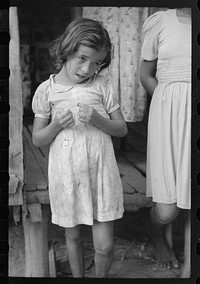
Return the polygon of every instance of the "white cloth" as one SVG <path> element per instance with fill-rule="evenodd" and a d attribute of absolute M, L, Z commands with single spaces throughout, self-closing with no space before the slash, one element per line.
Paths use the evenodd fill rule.
<path fill-rule="evenodd" d="M 120 175 L 116 161 L 112 143 L 111 136 L 91 125 L 80 122 L 77 115 L 78 108 L 77 103 L 83 103 L 92 106 L 103 116 L 109 118 L 109 114 L 120 107 L 119 106 L 113 85 L 107 77 L 97 76 L 96 80 L 89 84 L 82 84 L 68 87 L 54 83 L 54 77 L 52 74 L 49 79 L 41 84 L 36 91 L 33 99 L 32 106 L 36 117 L 53 118 L 57 109 L 71 109 L 75 120 L 75 125 L 60 132 L 51 143 L 50 147 L 48 175 L 49 177 L 49 191 L 52 214 L 52 222 L 64 227 L 73 227 L 79 224 L 93 225 L 94 218 L 101 222 L 109 221 L 121 218 L 124 212 L 123 203 L 123 192 Z"/>
<path fill-rule="evenodd" d="M 153 198 L 155 202 L 168 204 L 177 203 L 178 207 L 185 209 L 191 209 L 191 24 L 181 23 L 177 16 L 177 9 L 171 9 L 166 11 L 158 12 L 150 16 L 144 23 L 144 43 L 142 49 L 142 58 L 149 61 L 157 59 L 157 71 L 156 76 L 158 80 L 158 84 L 154 92 L 150 106 L 148 126 L 147 165 L 147 190 L 146 195 Z"/>

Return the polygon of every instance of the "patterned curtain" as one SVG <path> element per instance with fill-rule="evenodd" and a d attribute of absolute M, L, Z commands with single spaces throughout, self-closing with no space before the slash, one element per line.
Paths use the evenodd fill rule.
<path fill-rule="evenodd" d="M 124 117 L 127 122 L 133 122 L 140 121 L 143 119 L 146 107 L 146 93 L 140 82 L 139 72 L 140 62 L 141 48 L 143 40 L 142 26 L 147 17 L 158 9 L 145 7 L 83 7 L 82 12 L 82 17 L 91 18 L 100 21 L 107 30 L 110 36 L 114 49 L 113 59 L 111 65 L 110 70 L 107 70 L 103 73 L 112 77 L 118 94 L 122 112 Z"/>

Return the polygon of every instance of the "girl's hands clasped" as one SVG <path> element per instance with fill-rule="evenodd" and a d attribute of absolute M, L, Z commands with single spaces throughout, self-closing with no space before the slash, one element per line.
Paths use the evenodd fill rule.
<path fill-rule="evenodd" d="M 83 123 L 92 124 L 90 125 L 95 125 L 99 116 L 99 113 L 93 108 L 85 104 L 83 104 L 79 103 L 78 106 L 79 107 L 78 116 L 79 120 Z"/>
<path fill-rule="evenodd" d="M 64 128 L 72 127 L 75 123 L 73 115 L 74 114 L 70 111 L 72 110 L 66 109 L 68 110 L 60 110 L 56 112 L 55 117 L 53 121 L 54 124 L 59 127 Z"/>
<path fill-rule="evenodd" d="M 78 118 L 80 122 L 89 124 L 93 125 L 97 122 L 99 115 L 97 111 L 93 108 L 85 104 L 79 103 L 78 106 Z M 68 109 L 66 110 L 59 110 L 57 111 L 53 120 L 53 124 L 62 129 L 72 127 L 75 123 L 75 122 L 72 111 Z"/>

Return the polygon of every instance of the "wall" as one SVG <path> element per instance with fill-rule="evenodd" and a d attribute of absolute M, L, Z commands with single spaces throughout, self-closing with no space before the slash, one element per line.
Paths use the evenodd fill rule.
<path fill-rule="evenodd" d="M 22 74 L 21 73 L 22 81 L 23 99 L 23 103 L 25 114 L 31 112 L 31 101 L 35 90 L 40 83 L 48 78 L 51 73 L 55 71 L 50 59 L 47 44 L 61 34 L 70 21 L 72 16 L 71 9 L 70 7 L 60 5 L 55 7 L 51 5 L 49 6 L 29 6 L 19 7 L 18 11 L 19 19 L 20 41 L 20 58 Z"/>

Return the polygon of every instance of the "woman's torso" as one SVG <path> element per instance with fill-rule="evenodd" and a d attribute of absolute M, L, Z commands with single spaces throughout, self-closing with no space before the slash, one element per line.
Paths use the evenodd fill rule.
<path fill-rule="evenodd" d="M 161 26 L 160 31 L 158 35 L 158 56 L 156 76 L 159 83 L 176 82 L 191 82 L 191 24 L 181 22 L 177 15 L 177 9 L 170 9 L 163 14 L 163 18 L 161 22 Z"/>
<path fill-rule="evenodd" d="M 158 37 L 158 64 L 163 64 L 171 66 L 184 65 L 191 65 L 191 24 L 186 23 L 182 23 L 177 16 L 177 10 L 175 9 L 165 11 L 161 24 L 161 28 Z"/>

